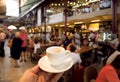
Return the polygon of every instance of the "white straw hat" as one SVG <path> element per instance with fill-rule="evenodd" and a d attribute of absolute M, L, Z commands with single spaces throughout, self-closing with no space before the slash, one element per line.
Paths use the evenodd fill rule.
<path fill-rule="evenodd" d="M 120 55 L 120 52 L 119 51 L 115 51 L 107 60 L 106 64 L 111 64 L 118 55 Z"/>
<path fill-rule="evenodd" d="M 9 28 L 7 29 L 14 30 L 18 28 L 13 25 L 11 25 L 7 27 Z"/>
<path fill-rule="evenodd" d="M 26 30 L 24 26 L 23 26 L 18 29 L 20 30 Z"/>

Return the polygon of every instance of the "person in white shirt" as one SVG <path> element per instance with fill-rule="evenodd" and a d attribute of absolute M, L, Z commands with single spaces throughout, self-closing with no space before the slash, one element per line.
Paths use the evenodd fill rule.
<path fill-rule="evenodd" d="M 49 31 L 46 35 L 46 40 L 49 44 L 51 42 L 50 38 L 51 38 Z"/>
<path fill-rule="evenodd" d="M 38 53 L 37 52 L 37 49 L 40 48 L 40 42 L 36 39 L 34 43 L 34 54 Z"/>
<path fill-rule="evenodd" d="M 74 38 L 76 45 L 80 46 L 80 35 L 78 31 L 77 30 L 74 34 Z"/>
<path fill-rule="evenodd" d="M 111 42 L 116 48 L 119 44 L 119 39 L 117 38 L 112 41 Z"/>
<path fill-rule="evenodd" d="M 81 65 L 82 61 L 79 53 L 76 46 L 71 43 L 67 46 L 67 48 L 66 49 L 70 51 L 70 54 L 69 54 L 73 61 L 73 65 L 74 65 L 72 69 L 67 72 L 69 73 L 65 74 L 68 76 L 67 82 L 70 82 L 72 79 L 72 77 L 73 79 L 75 74 L 76 76 L 75 70 L 78 69 L 76 70 L 81 69 Z M 77 82 L 78 80 L 77 78 L 77 81 L 72 80 L 74 81 L 71 82 Z M 78 73 L 80 72 L 78 71 L 77 71 Z"/>
<path fill-rule="evenodd" d="M 77 64 L 75 63 L 81 64 L 82 61 L 79 54 L 74 52 L 71 52 L 70 55 L 73 60 L 73 64 Z"/>
<path fill-rule="evenodd" d="M 113 40 L 111 42 L 111 46 L 116 49 L 118 47 L 119 43 L 119 39 L 117 35 L 115 34 L 113 34 Z"/>
<path fill-rule="evenodd" d="M 70 56 L 73 60 L 73 63 L 74 65 L 78 63 L 80 65 L 82 61 L 80 55 L 77 50 L 77 49 L 74 45 L 70 44 L 67 46 L 67 50 L 71 51 L 70 52 Z"/>

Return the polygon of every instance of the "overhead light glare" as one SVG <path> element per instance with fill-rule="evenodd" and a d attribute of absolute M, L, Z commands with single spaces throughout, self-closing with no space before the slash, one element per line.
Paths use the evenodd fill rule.
<path fill-rule="evenodd" d="M 99 20 L 93 20 L 90 22 L 99 22 L 101 20 L 97 19 Z"/>
<path fill-rule="evenodd" d="M 61 27 L 66 26 L 64 25 L 58 25 Z"/>
<path fill-rule="evenodd" d="M 67 25 L 70 25 L 68 22 Z"/>
<path fill-rule="evenodd" d="M 49 11 L 49 13 L 53 11 L 49 10 L 47 10 L 48 13 Z"/>
<path fill-rule="evenodd" d="M 94 2 L 101 1 L 99 0 L 89 0 L 89 2 L 93 3 Z"/>
<path fill-rule="evenodd" d="M 76 22 L 73 24 L 82 24 L 84 22 Z"/>
<path fill-rule="evenodd" d="M 57 27 L 59 25 L 54 25 Z"/>
<path fill-rule="evenodd" d="M 51 26 L 47 26 L 47 28 L 51 28 Z"/>

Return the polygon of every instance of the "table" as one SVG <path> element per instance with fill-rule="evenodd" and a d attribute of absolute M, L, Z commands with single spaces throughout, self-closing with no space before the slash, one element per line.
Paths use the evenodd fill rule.
<path fill-rule="evenodd" d="M 79 51 L 81 55 L 82 53 L 95 49 L 93 47 L 85 46 L 81 46 L 80 50 Z"/>
<path fill-rule="evenodd" d="M 103 47 L 99 46 L 93 47 L 85 46 L 81 46 L 80 51 L 79 49 L 80 56 L 82 60 L 82 64 L 83 66 L 87 66 L 91 64 L 92 62 L 97 61 L 97 51 Z"/>

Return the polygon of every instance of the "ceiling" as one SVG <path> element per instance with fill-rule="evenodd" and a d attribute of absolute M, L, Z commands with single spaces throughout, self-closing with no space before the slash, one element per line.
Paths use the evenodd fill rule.
<path fill-rule="evenodd" d="M 11 18 L 15 18 L 14 17 L 6 16 L 6 11 L 5 0 L 0 0 L 0 23 L 3 23 L 1 24 L 6 23 L 6 24 L 9 23 L 7 24 L 11 23 L 12 24 L 13 23 Z"/>
<path fill-rule="evenodd" d="M 17 24 L 18 25 L 19 24 L 19 17 L 11 17 L 11 16 L 6 16 L 6 5 L 5 5 L 5 0 L 0 0 L 0 23 L 4 23 L 4 24 L 9 25 L 9 24 L 14 24 L 14 25 Z M 35 2 L 32 1 L 36 1 L 37 4 L 37 0 L 31 0 L 33 3 L 31 3 L 32 2 L 28 3 L 22 7 L 21 7 L 21 11 L 23 7 L 26 7 L 28 6 L 30 7 L 33 6 L 33 4 L 35 4 Z M 26 11 L 28 11 L 31 8 L 28 8 Z M 41 1 L 39 0 L 39 1 Z M 30 6 L 30 5 L 32 5 Z M 18 0 L 17 0 L 18 1 Z M 26 1 L 26 0 L 25 1 Z M 28 0 L 29 1 L 29 0 Z M 25 10 L 24 10 L 25 11 Z"/>

